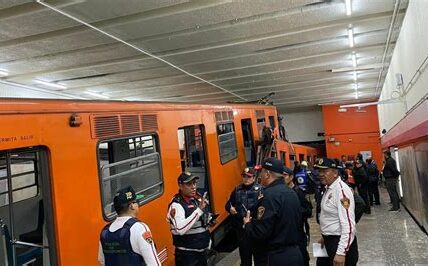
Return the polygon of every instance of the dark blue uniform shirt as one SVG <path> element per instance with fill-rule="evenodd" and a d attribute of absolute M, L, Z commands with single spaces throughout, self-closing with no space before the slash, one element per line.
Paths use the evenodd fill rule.
<path fill-rule="evenodd" d="M 303 229 L 303 225 L 300 207 L 300 203 L 297 195 L 293 190 L 287 187 L 282 179 L 278 179 L 263 189 L 263 197 L 260 198 L 257 205 L 256 212 L 251 222 L 245 225 L 245 231 L 248 237 L 254 240 L 256 244 L 255 249 L 259 252 L 266 253 L 283 249 L 292 246 L 298 246 Z"/>

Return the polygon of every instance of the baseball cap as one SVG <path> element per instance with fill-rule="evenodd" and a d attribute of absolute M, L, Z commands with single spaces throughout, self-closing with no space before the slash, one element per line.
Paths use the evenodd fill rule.
<path fill-rule="evenodd" d="M 241 174 L 243 176 L 253 177 L 255 175 L 255 171 L 254 168 L 250 167 L 246 167 L 246 169 L 245 167 Z"/>
<path fill-rule="evenodd" d="M 272 157 L 265 159 L 262 164 L 262 168 L 263 168 L 270 171 L 282 174 L 284 173 L 284 167 L 283 162 L 279 160 Z"/>
<path fill-rule="evenodd" d="M 284 172 L 282 173 L 289 175 L 293 175 L 294 173 L 292 172 L 294 171 L 289 168 L 284 166 Z"/>
<path fill-rule="evenodd" d="M 179 184 L 182 184 L 187 183 L 195 179 L 199 179 L 199 177 L 194 175 L 190 172 L 183 172 L 178 176 L 178 180 L 177 180 Z"/>
<path fill-rule="evenodd" d="M 117 191 L 114 198 L 113 203 L 114 201 L 114 205 L 120 205 L 125 204 L 142 199 L 145 196 L 141 195 L 136 195 L 135 191 L 134 190 L 131 186 L 128 186 Z"/>
<path fill-rule="evenodd" d="M 320 158 L 316 164 L 314 166 L 315 168 L 324 169 L 332 168 L 333 169 L 337 169 L 339 168 L 337 162 L 333 159 L 325 157 L 324 158 Z"/>

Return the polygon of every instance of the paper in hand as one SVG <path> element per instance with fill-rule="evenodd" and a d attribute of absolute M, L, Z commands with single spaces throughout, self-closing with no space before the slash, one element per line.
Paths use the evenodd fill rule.
<path fill-rule="evenodd" d="M 326 251 L 325 247 L 321 248 L 321 244 L 319 243 L 313 243 L 313 256 L 316 257 L 328 257 L 327 251 Z"/>

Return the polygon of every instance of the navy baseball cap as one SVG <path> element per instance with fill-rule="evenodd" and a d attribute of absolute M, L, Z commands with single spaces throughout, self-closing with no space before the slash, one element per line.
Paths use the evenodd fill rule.
<path fill-rule="evenodd" d="M 284 170 L 283 174 L 291 175 L 295 174 L 292 172 L 294 171 L 289 168 L 284 166 Z"/>
<path fill-rule="evenodd" d="M 114 201 L 113 201 L 115 205 L 120 205 L 125 204 L 142 199 L 145 196 L 141 195 L 136 195 L 135 191 L 134 190 L 131 186 L 128 186 L 117 191 L 114 198 Z"/>
<path fill-rule="evenodd" d="M 283 162 L 279 160 L 272 157 L 268 158 L 266 158 L 263 162 L 261 166 L 265 169 L 270 171 L 282 174 L 284 173 L 284 167 Z"/>
<path fill-rule="evenodd" d="M 330 158 L 324 157 L 319 159 L 314 166 L 315 168 L 324 169 L 332 168 L 333 169 L 338 169 L 339 167 L 338 162 L 337 164 L 336 160 Z"/>
<path fill-rule="evenodd" d="M 179 184 L 182 184 L 187 183 L 195 179 L 199 179 L 199 177 L 192 174 L 193 173 L 187 172 L 183 172 L 178 176 L 178 180 L 177 180 Z"/>

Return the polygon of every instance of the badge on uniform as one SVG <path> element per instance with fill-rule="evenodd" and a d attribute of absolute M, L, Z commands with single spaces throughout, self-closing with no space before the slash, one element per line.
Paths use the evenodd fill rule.
<path fill-rule="evenodd" d="M 143 233 L 143 239 L 149 243 L 150 244 L 154 243 L 153 242 L 153 240 L 152 235 L 150 231 L 147 231 Z"/>
<path fill-rule="evenodd" d="M 348 198 L 345 196 L 340 200 L 342 205 L 345 209 L 348 209 L 350 205 L 350 201 L 349 198 Z"/>
<path fill-rule="evenodd" d="M 259 220 L 263 217 L 265 210 L 266 209 L 262 206 L 260 206 L 259 208 L 258 206 L 257 213 L 257 219 Z"/>

